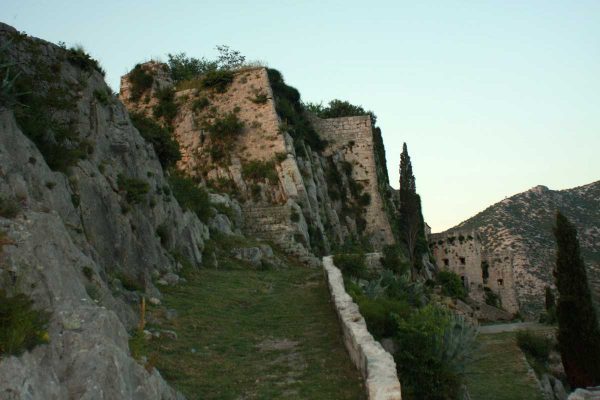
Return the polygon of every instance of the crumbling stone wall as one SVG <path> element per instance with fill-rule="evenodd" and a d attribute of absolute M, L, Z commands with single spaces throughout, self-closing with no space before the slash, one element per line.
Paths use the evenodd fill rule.
<path fill-rule="evenodd" d="M 369 400 L 401 400 L 401 389 L 394 359 L 368 331 L 365 320 L 360 313 L 359 308 L 353 301 L 350 295 L 346 292 L 341 271 L 334 265 L 332 256 L 323 257 L 323 265 L 335 310 L 339 318 L 344 338 L 344 342 L 352 360 L 361 373 L 364 379 Z"/>
<path fill-rule="evenodd" d="M 483 245 L 478 233 L 474 231 L 468 232 L 455 231 L 451 233 L 431 234 L 429 237 L 430 247 L 435 258 L 438 269 L 452 271 L 459 275 L 468 291 L 471 298 L 481 302 L 485 302 L 485 287 L 497 294 L 501 300 L 502 308 L 511 313 L 516 313 L 519 309 L 515 288 L 514 269 L 514 257 L 508 250 L 502 251 L 489 252 Z"/>
<path fill-rule="evenodd" d="M 321 137 L 328 142 L 325 152 L 325 156 L 341 151 L 345 160 L 353 164 L 352 175 L 353 179 L 363 185 L 364 190 L 370 197 L 370 203 L 366 208 L 366 234 L 376 249 L 380 249 L 387 244 L 391 244 L 395 242 L 388 216 L 386 213 L 378 185 L 377 177 L 373 135 L 371 119 L 369 115 L 323 119 L 312 117 L 313 125 Z"/>

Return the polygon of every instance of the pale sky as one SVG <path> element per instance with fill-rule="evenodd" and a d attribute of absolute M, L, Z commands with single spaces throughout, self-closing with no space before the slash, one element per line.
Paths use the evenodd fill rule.
<path fill-rule="evenodd" d="M 287 83 L 299 89 L 304 101 L 328 101 L 337 97 L 375 111 L 384 134 L 391 184 L 397 188 L 399 155 L 403 141 L 407 142 L 426 219 L 435 233 L 453 226 L 503 198 L 541 184 L 560 190 L 600 180 L 600 1 L 299 1 L 115 1 L 81 1 L 2 0 L 0 20 L 27 33 L 50 41 L 82 44 L 105 67 L 109 84 L 118 91 L 119 77 L 140 61 L 182 51 L 191 56 L 215 57 L 215 45 L 226 44 L 252 59 L 260 60 L 283 72 Z"/>

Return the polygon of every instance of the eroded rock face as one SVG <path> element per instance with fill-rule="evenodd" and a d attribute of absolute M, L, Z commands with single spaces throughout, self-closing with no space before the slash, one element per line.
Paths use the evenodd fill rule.
<path fill-rule="evenodd" d="M 0 47 L 10 42 L 7 55 L 24 80 L 30 80 L 40 89 L 34 93 L 49 103 L 62 105 L 52 116 L 69 122 L 79 141 L 86 141 L 88 150 L 74 165 L 63 172 L 51 171 L 44 156 L 26 134 L 15 118 L 14 109 L 0 106 L 0 196 L 18 201 L 21 210 L 15 218 L 0 218 L 0 231 L 5 232 L 11 243 L 2 247 L 0 258 L 0 287 L 9 294 L 24 293 L 31 296 L 37 307 L 50 311 L 49 344 L 41 345 L 19 357 L 10 357 L 0 360 L 0 397 L 10 399 L 175 399 L 181 397 L 165 383 L 156 370 L 149 373 L 129 355 L 127 330 L 135 325 L 138 317 L 134 307 L 142 294 L 158 298 L 160 294 L 153 281 L 156 277 L 177 271 L 181 266 L 170 253 L 175 251 L 195 266 L 201 263 L 204 240 L 208 238 L 208 228 L 192 213 L 182 211 L 176 200 L 162 191 L 168 184 L 153 148 L 145 142 L 131 123 L 126 109 L 110 92 L 99 72 L 84 68 L 69 58 L 67 50 L 38 39 L 27 37 L 0 23 Z M 149 190 L 137 202 L 128 201 L 128 192 L 119 183 L 119 175 L 145 182 Z M 162 244 L 157 231 L 159 227 L 172 239 Z"/>

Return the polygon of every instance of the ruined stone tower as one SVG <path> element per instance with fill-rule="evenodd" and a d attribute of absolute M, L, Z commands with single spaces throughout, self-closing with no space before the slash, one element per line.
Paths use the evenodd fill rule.
<path fill-rule="evenodd" d="M 453 231 L 452 233 L 430 234 L 429 239 L 430 247 L 435 258 L 439 270 L 449 270 L 459 275 L 471 298 L 484 303 L 486 299 L 486 291 L 490 291 L 499 296 L 502 308 L 511 313 L 517 313 L 519 309 L 515 288 L 515 280 L 513 270 L 513 256 L 508 250 L 504 251 L 490 252 L 483 245 L 478 233 L 474 231 L 467 232 Z"/>

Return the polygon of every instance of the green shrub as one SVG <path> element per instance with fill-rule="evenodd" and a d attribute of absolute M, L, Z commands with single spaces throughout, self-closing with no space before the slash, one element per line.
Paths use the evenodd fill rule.
<path fill-rule="evenodd" d="M 92 280 L 92 279 L 94 275 L 94 271 L 91 267 L 87 266 L 82 267 L 82 271 L 84 275 L 88 280 Z"/>
<path fill-rule="evenodd" d="M 368 193 L 362 193 L 358 198 L 358 202 L 359 206 L 363 207 L 367 207 L 371 202 L 371 195 Z"/>
<path fill-rule="evenodd" d="M 143 282 L 137 277 L 129 273 L 122 272 L 117 274 L 116 278 L 117 277 L 121 283 L 124 289 L 130 291 L 145 292 L 145 286 Z"/>
<path fill-rule="evenodd" d="M 20 93 L 15 104 L 14 112 L 17 122 L 23 133 L 31 139 L 42 154 L 47 164 L 52 170 L 65 172 L 80 160 L 86 158 L 94 148 L 89 141 L 80 138 L 74 122 L 71 118 L 77 111 L 77 95 L 63 84 L 58 73 L 44 65 L 40 61 L 32 63 L 33 71 L 22 70 L 16 84 L 16 92 Z"/>
<path fill-rule="evenodd" d="M 306 115 L 304 107 L 300 100 L 300 93 L 294 88 L 285 84 L 282 74 L 277 70 L 268 68 L 267 70 L 269 81 L 273 90 L 275 105 L 278 114 L 285 123 L 285 127 L 294 140 L 296 147 L 299 147 L 302 141 L 305 141 L 313 150 L 320 151 L 324 149 L 326 142 L 321 139 L 313 127 Z"/>
<path fill-rule="evenodd" d="M 299 222 L 300 220 L 300 215 L 294 208 L 291 212 L 290 217 L 291 221 L 294 222 Z"/>
<path fill-rule="evenodd" d="M 20 294 L 10 297 L 7 296 L 4 290 L 0 289 L 0 356 L 9 355 L 18 355 L 27 350 L 30 350 L 37 345 L 48 342 L 48 337 L 47 328 L 49 320 L 49 313 L 42 311 L 33 309 L 33 302 L 29 297 L 24 294 Z"/>
<path fill-rule="evenodd" d="M 430 304 L 416 311 L 408 318 L 398 320 L 398 330 L 396 336 L 398 347 L 395 357 L 400 379 L 403 385 L 403 397 L 412 398 L 420 400 L 444 400 L 457 399 L 463 382 L 465 364 L 473 350 L 475 334 L 474 329 L 465 323 L 464 319 L 457 317 L 445 309 Z"/>
<path fill-rule="evenodd" d="M 443 294 L 450 297 L 462 299 L 466 298 L 467 293 L 460 278 L 456 273 L 449 271 L 441 271 L 437 274 L 436 281 L 441 285 Z"/>
<path fill-rule="evenodd" d="M 541 334 L 536 334 L 529 330 L 517 331 L 517 343 L 523 352 L 534 359 L 539 363 L 546 363 L 553 346 L 552 340 L 548 337 Z"/>
<path fill-rule="evenodd" d="M 163 223 L 164 224 L 161 224 L 157 227 L 156 232 L 157 235 L 160 239 L 161 243 L 163 246 L 167 246 L 169 241 L 169 231 L 167 225 Z"/>
<path fill-rule="evenodd" d="M 222 118 L 217 118 L 210 124 L 205 124 L 205 129 L 214 137 L 218 139 L 222 139 L 233 138 L 238 135 L 242 133 L 244 126 L 243 122 L 239 120 L 239 119 L 235 113 L 226 113 Z"/>
<path fill-rule="evenodd" d="M 234 72 L 227 70 L 211 70 L 206 73 L 203 77 L 201 83 L 202 87 L 206 89 L 213 89 L 219 93 L 222 93 L 226 91 L 228 86 L 233 82 L 234 76 Z"/>
<path fill-rule="evenodd" d="M 215 47 L 219 54 L 217 61 L 220 69 L 228 70 L 241 68 L 244 65 L 246 57 L 242 55 L 239 51 L 231 49 L 225 45 L 218 45 Z"/>
<path fill-rule="evenodd" d="M 192 110 L 195 111 L 199 111 L 205 109 L 209 104 L 210 106 L 210 101 L 205 97 L 201 97 L 197 99 L 192 103 Z"/>
<path fill-rule="evenodd" d="M 217 61 L 209 61 L 204 58 L 200 59 L 189 57 L 184 53 L 180 53 L 178 54 L 168 54 L 168 63 L 172 79 L 177 83 L 184 81 L 193 79 L 199 75 L 207 73 L 208 71 L 215 70 L 219 67 Z"/>
<path fill-rule="evenodd" d="M 394 245 L 387 245 L 383 248 L 381 262 L 383 268 L 394 272 L 401 275 L 407 272 L 408 268 L 408 264 L 402 261 L 402 254 L 401 250 L 398 246 Z"/>
<path fill-rule="evenodd" d="M 410 314 L 411 308 L 405 301 L 401 300 L 384 298 L 372 299 L 362 296 L 356 300 L 361 314 L 365 319 L 369 332 L 377 339 L 394 336 L 397 331 L 397 322 L 396 315 L 402 318 L 406 318 Z"/>
<path fill-rule="evenodd" d="M 120 191 L 126 191 L 126 199 L 129 204 L 136 204 L 142 202 L 146 198 L 146 194 L 149 192 L 150 186 L 146 181 L 139 179 L 135 178 L 127 177 L 119 173 L 117 181 Z"/>
<path fill-rule="evenodd" d="M 168 168 L 174 166 L 181 157 L 181 155 L 178 142 L 174 139 L 171 133 L 168 129 L 162 127 L 154 121 L 146 117 L 140 113 L 132 113 L 130 116 L 133 124 L 138 130 L 144 139 L 151 143 L 156 153 L 163 168 Z"/>
<path fill-rule="evenodd" d="M 421 307 L 428 303 L 428 295 L 426 287 L 422 282 L 416 281 L 413 282 L 407 274 L 398 275 L 389 270 L 384 270 L 380 275 L 381 283 L 386 289 L 386 295 L 390 298 L 392 298 L 405 301 L 415 307 Z M 408 264 L 404 267 L 408 272 Z"/>
<path fill-rule="evenodd" d="M 72 125 L 54 119 L 46 102 L 46 99 L 36 94 L 24 101 L 24 106 L 17 109 L 15 113 L 18 123 L 23 132 L 35 143 L 37 148 L 43 155 L 46 162 L 51 169 L 57 171 L 65 172 L 79 161 L 86 158 L 89 152 L 90 147 L 90 143 L 79 138 L 77 133 Z"/>
<path fill-rule="evenodd" d="M 262 92 L 255 92 L 254 95 L 254 97 L 250 98 L 251 101 L 256 104 L 265 104 L 268 100 L 268 96 L 266 93 Z"/>
<path fill-rule="evenodd" d="M 541 313 L 539 317 L 539 322 L 544 324 L 553 325 L 557 324 L 558 321 L 557 318 L 556 308 L 553 308 Z"/>
<path fill-rule="evenodd" d="M 245 179 L 257 181 L 263 180 L 267 180 L 273 184 L 278 182 L 278 174 L 276 169 L 274 160 L 266 161 L 256 160 L 252 160 L 242 165 L 242 174 Z"/>
<path fill-rule="evenodd" d="M 154 77 L 139 64 L 137 64 L 129 74 L 130 90 L 130 100 L 134 101 L 138 101 L 141 97 L 143 93 L 152 88 L 154 81 Z"/>
<path fill-rule="evenodd" d="M 360 253 L 358 254 L 336 254 L 333 259 L 335 266 L 339 268 L 342 272 L 345 275 L 356 278 L 360 278 L 365 277 L 367 273 L 366 258 L 364 253 Z"/>
<path fill-rule="evenodd" d="M 338 99 L 333 99 L 326 107 L 319 103 L 306 103 L 305 106 L 308 110 L 321 118 L 334 118 L 352 116 L 371 115 L 372 125 L 374 126 L 377 119 L 376 115 L 371 111 L 367 111 L 361 106 L 353 105 L 347 101 L 343 101 Z"/>
<path fill-rule="evenodd" d="M 158 100 L 158 104 L 153 108 L 153 115 L 157 118 L 163 118 L 165 122 L 170 123 L 176 116 L 178 111 L 178 107 L 175 102 L 174 93 L 174 88 L 168 87 L 158 91 L 156 94 Z"/>
<path fill-rule="evenodd" d="M 182 208 L 194 212 L 202 222 L 207 222 L 211 215 L 210 208 L 211 204 L 209 198 L 208 193 L 205 189 L 198 186 L 188 177 L 178 172 L 174 172 L 169 176 L 168 180 L 173 194 Z"/>
<path fill-rule="evenodd" d="M 71 64 L 80 68 L 85 71 L 89 72 L 96 71 L 100 73 L 104 78 L 105 72 L 100 65 L 98 61 L 94 59 L 88 54 L 87 54 L 82 46 L 76 46 L 68 49 L 67 52 L 67 59 Z"/>
<path fill-rule="evenodd" d="M 103 90 L 95 89 L 93 93 L 94 97 L 96 98 L 99 103 L 105 106 L 111 103 L 112 102 L 112 98 L 111 94 L 109 94 L 107 90 L 103 89 L 101 89 Z"/>
<path fill-rule="evenodd" d="M 11 219 L 17 216 L 21 209 L 20 204 L 16 200 L 9 198 L 4 198 L 0 196 L 0 217 Z"/>

